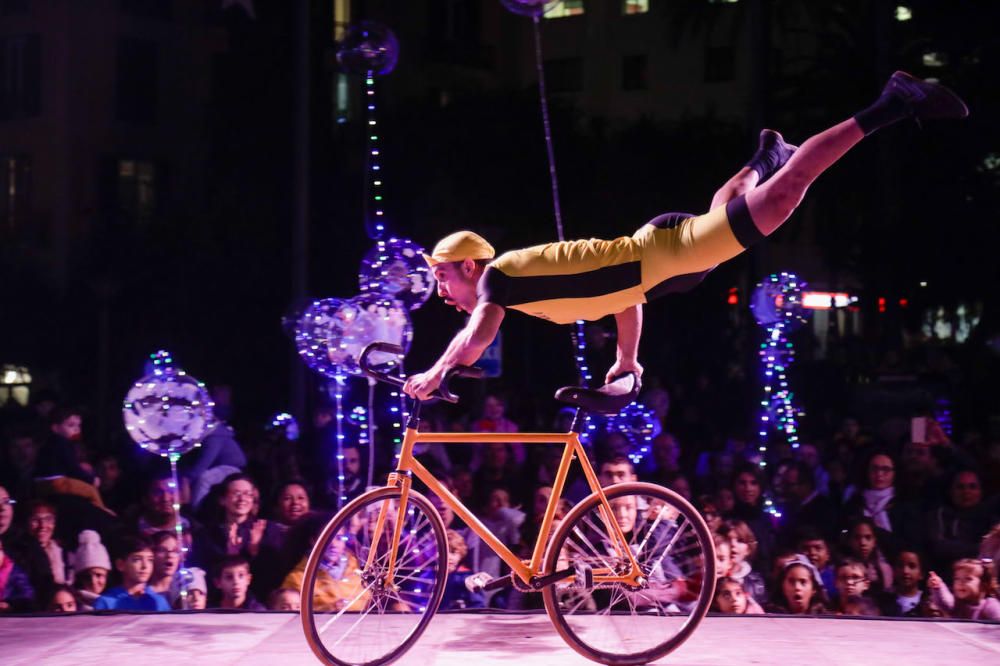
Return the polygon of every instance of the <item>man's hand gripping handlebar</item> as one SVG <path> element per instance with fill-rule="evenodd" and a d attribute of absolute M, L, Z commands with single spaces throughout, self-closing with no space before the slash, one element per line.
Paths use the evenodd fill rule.
<path fill-rule="evenodd" d="M 369 359 L 370 354 L 378 352 L 402 356 L 406 353 L 403 348 L 395 344 L 384 342 L 373 342 L 366 346 L 360 355 L 358 363 L 364 375 L 378 381 L 402 388 L 405 383 L 405 379 L 372 368 Z M 449 381 L 455 377 L 462 377 L 478 379 L 483 377 L 484 372 L 481 368 L 469 366 L 456 366 L 447 371 L 440 384 L 429 399 L 440 399 L 456 404 L 460 398 L 449 390 Z"/>

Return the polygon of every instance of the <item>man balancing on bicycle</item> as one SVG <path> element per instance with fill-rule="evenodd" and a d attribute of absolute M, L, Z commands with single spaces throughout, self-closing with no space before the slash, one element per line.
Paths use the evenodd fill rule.
<path fill-rule="evenodd" d="M 961 99 L 947 88 L 898 71 L 891 76 L 877 101 L 856 115 L 806 140 L 799 148 L 785 143 L 778 132 L 762 130 L 759 148 L 750 161 L 716 192 L 708 212 L 699 216 L 672 212 L 655 218 L 632 235 L 609 240 L 581 240 L 550 243 L 508 252 L 495 259 L 494 249 L 484 238 L 470 231 L 460 231 L 443 238 L 425 258 L 437 280 L 439 297 L 472 316 L 431 369 L 409 377 L 403 390 L 412 397 L 425 399 L 435 390 L 450 367 L 473 364 L 493 340 L 508 308 L 561 324 L 613 314 L 618 328 L 617 359 L 607 374 L 606 382 L 624 372 L 643 373 L 637 355 L 642 323 L 642 303 L 664 294 L 688 290 L 700 282 L 709 271 L 775 231 L 791 215 L 814 180 L 864 137 L 885 126 L 904 119 L 964 118 L 969 112 Z"/>

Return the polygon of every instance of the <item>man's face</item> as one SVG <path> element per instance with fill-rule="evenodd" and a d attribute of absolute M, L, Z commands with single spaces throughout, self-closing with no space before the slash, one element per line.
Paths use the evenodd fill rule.
<path fill-rule="evenodd" d="M 351 479 L 357 478 L 361 469 L 361 462 L 360 453 L 357 448 L 350 447 L 343 450 L 343 463 L 345 475 Z"/>
<path fill-rule="evenodd" d="M 55 527 L 56 519 L 54 514 L 48 507 L 40 506 L 34 510 L 29 519 L 29 533 L 41 544 L 46 547 L 51 540 Z"/>
<path fill-rule="evenodd" d="M 637 510 L 636 497 L 631 495 L 621 497 L 611 500 L 610 504 L 616 521 L 624 534 L 631 532 L 635 526 L 637 515 Z"/>
<path fill-rule="evenodd" d="M 432 268 L 437 284 L 438 295 L 449 305 L 460 311 L 471 312 L 475 306 L 477 299 L 476 289 L 481 270 L 477 270 L 475 262 L 468 260 L 461 262 L 451 262 L 438 264 Z"/>
<path fill-rule="evenodd" d="M 602 486 L 606 486 L 614 484 L 632 481 L 636 480 L 631 464 L 627 462 L 619 462 L 615 463 L 604 463 L 601 467 L 600 474 L 600 478 Z"/>
<path fill-rule="evenodd" d="M 168 514 L 173 512 L 173 505 L 176 500 L 176 492 L 171 486 L 172 481 L 168 479 L 159 479 L 152 482 L 147 492 L 147 501 L 152 511 L 161 514 Z"/>
<path fill-rule="evenodd" d="M 52 431 L 58 435 L 73 441 L 80 439 L 82 422 L 80 415 L 69 415 L 65 420 L 51 426 Z"/>
<path fill-rule="evenodd" d="M 929 471 L 933 465 L 933 458 L 930 445 L 924 442 L 909 442 L 904 445 L 902 453 L 902 460 L 904 468 L 909 472 L 914 473 Z"/>

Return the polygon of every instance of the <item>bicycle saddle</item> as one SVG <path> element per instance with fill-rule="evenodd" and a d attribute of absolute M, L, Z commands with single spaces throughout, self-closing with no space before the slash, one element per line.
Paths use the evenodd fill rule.
<path fill-rule="evenodd" d="M 577 386 L 562 387 L 555 392 L 555 399 L 560 402 L 580 408 L 587 412 L 605 415 L 615 415 L 637 398 L 641 387 L 641 383 L 635 373 L 629 372 L 619 376 L 609 383 L 597 389 Z"/>

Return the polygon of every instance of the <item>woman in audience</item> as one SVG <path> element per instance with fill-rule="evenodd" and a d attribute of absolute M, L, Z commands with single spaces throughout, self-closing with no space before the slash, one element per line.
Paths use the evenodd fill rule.
<path fill-rule="evenodd" d="M 756 546 L 750 557 L 756 566 L 766 565 L 771 559 L 774 547 L 775 535 L 771 516 L 765 510 L 764 497 L 765 477 L 757 465 L 747 463 L 738 468 L 733 481 L 732 488 L 735 501 L 730 517 L 745 523 L 752 531 L 755 537 Z"/>

